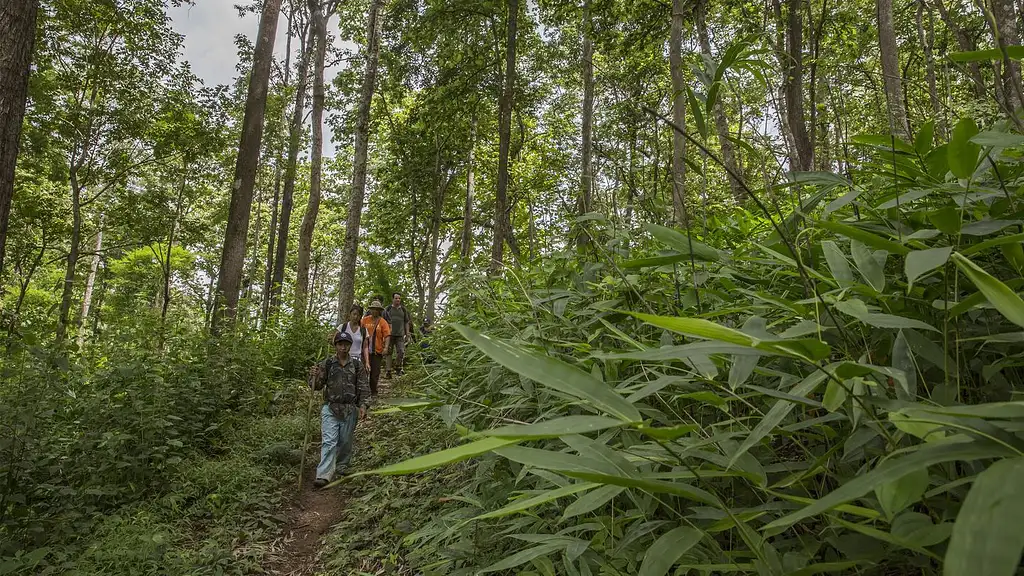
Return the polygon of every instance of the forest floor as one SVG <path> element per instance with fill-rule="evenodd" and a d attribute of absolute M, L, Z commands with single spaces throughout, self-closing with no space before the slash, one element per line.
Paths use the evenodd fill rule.
<path fill-rule="evenodd" d="M 280 576 L 303 576 L 315 573 L 321 538 L 327 533 L 329 529 L 340 521 L 344 514 L 345 494 L 336 489 L 318 489 L 313 486 L 315 475 L 315 462 L 304 470 L 302 490 L 289 506 L 284 515 L 288 520 L 280 536 L 274 543 L 268 553 L 265 566 L 268 574 Z"/>

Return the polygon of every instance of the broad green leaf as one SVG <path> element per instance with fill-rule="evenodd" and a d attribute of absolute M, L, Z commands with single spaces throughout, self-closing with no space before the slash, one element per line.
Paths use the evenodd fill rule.
<path fill-rule="evenodd" d="M 939 332 L 936 328 L 918 320 L 890 314 L 870 312 L 862 301 L 858 299 L 853 299 L 835 303 L 836 309 L 857 319 L 867 325 L 882 328 L 893 328 L 906 329 L 913 328 Z"/>
<path fill-rule="evenodd" d="M 854 285 L 854 276 L 846 257 L 836 243 L 830 240 L 820 242 L 825 258 L 833 277 L 838 283 L 840 287 L 848 287 Z"/>
<path fill-rule="evenodd" d="M 938 440 L 944 438 L 945 434 L 942 424 L 935 423 L 934 421 L 926 421 L 914 417 L 913 411 L 907 409 L 896 412 L 890 412 L 887 417 L 899 430 L 923 440 L 928 441 Z"/>
<path fill-rule="evenodd" d="M 690 256 L 687 254 L 673 254 L 669 255 L 623 261 L 620 265 L 624 268 L 635 268 L 658 267 L 672 264 L 689 260 Z"/>
<path fill-rule="evenodd" d="M 638 427 L 637 430 L 646 435 L 657 439 L 671 441 L 696 430 L 700 430 L 700 426 L 695 424 L 680 424 L 675 426 L 665 427 L 652 427 L 644 425 Z M 723 401 L 717 403 L 709 402 L 718 406 L 724 405 L 727 402 Z M 721 398 L 715 395 L 716 400 Z"/>
<path fill-rule="evenodd" d="M 914 148 L 899 138 L 895 138 L 891 135 L 856 134 L 849 140 L 854 143 L 865 144 L 888 150 L 894 150 L 910 154 L 916 153 Z"/>
<path fill-rule="evenodd" d="M 638 422 L 642 419 L 637 408 L 627 401 L 609 386 L 597 380 L 582 370 L 544 354 L 525 349 L 505 341 L 489 337 L 468 327 L 456 324 L 455 328 L 471 343 L 499 364 L 525 377 L 563 393 L 579 398 L 587 402 L 597 409 L 617 417 L 627 422 Z"/>
<path fill-rule="evenodd" d="M 929 481 L 927 468 L 920 468 L 902 477 L 875 487 L 875 493 L 881 506 L 889 518 L 893 518 L 897 514 L 912 504 L 920 500 L 927 489 Z"/>
<path fill-rule="evenodd" d="M 955 235 L 959 233 L 962 225 L 962 218 L 959 210 L 951 206 L 946 206 L 934 211 L 927 213 L 927 217 L 934 227 L 944 233 L 950 235 Z"/>
<path fill-rule="evenodd" d="M 992 276 L 979 266 L 967 258 L 957 253 L 953 253 L 952 258 L 957 265 L 987 299 L 1002 315 L 1015 324 L 1024 327 L 1024 303 L 1018 295 L 1005 284 Z"/>
<path fill-rule="evenodd" d="M 909 248 L 895 241 L 889 240 L 875 234 L 850 225 L 838 222 L 823 220 L 819 220 L 814 223 L 820 227 L 848 238 L 857 240 L 870 247 L 879 250 L 885 250 L 891 254 L 905 255 L 910 252 Z"/>
<path fill-rule="evenodd" d="M 957 516 L 945 557 L 944 576 L 1011 576 L 1017 573 L 1024 548 L 1024 532 L 1021 528 L 1021 520 L 1024 516 L 1024 457 L 997 461 L 979 474 L 961 507 Z"/>
<path fill-rule="evenodd" d="M 514 444 L 519 441 L 500 438 L 486 438 L 455 447 L 416 457 L 378 469 L 354 474 L 352 476 L 376 474 L 383 475 L 395 475 L 415 473 L 478 456 L 499 448 Z"/>
<path fill-rule="evenodd" d="M 922 250 L 916 250 L 908 254 L 905 261 L 905 271 L 908 281 L 908 293 L 915 281 L 926 273 L 942 266 L 947 262 L 952 252 L 952 247 L 937 248 Z"/>
<path fill-rule="evenodd" d="M 704 319 L 658 316 L 633 312 L 626 312 L 641 320 L 662 328 L 690 336 L 715 340 L 740 346 L 750 347 L 770 353 L 804 359 L 812 362 L 829 356 L 830 348 L 824 342 L 814 339 L 800 339 L 786 340 L 776 337 L 770 340 L 763 340 L 735 329 L 722 326 Z"/>
<path fill-rule="evenodd" d="M 835 380 L 830 380 L 827 386 L 823 399 L 823 406 L 830 412 L 834 412 L 842 406 L 847 397 L 847 390 L 842 384 Z"/>
<path fill-rule="evenodd" d="M 581 434 L 624 425 L 621 420 L 600 416 L 592 416 L 579 415 L 575 416 L 568 416 L 526 425 L 510 425 L 482 432 L 486 436 L 498 437 L 510 439 L 533 439 L 554 438 L 569 434 Z"/>
<path fill-rule="evenodd" d="M 1002 147 L 1004 148 L 1024 145 L 1024 136 L 1010 133 L 991 131 L 985 131 L 975 135 L 970 139 L 974 143 L 983 146 Z"/>
<path fill-rule="evenodd" d="M 566 508 L 560 521 L 564 521 L 570 518 L 588 513 L 606 504 L 626 489 L 625 487 L 612 485 L 605 485 L 597 488 L 586 493 Z"/>
<path fill-rule="evenodd" d="M 883 292 L 885 285 L 885 280 L 884 263 L 880 263 L 872 252 L 866 245 L 856 240 L 851 240 L 851 251 L 856 267 L 869 286 L 879 292 Z"/>
<path fill-rule="evenodd" d="M 572 494 L 597 488 L 601 484 L 584 482 L 558 488 L 527 498 L 522 498 L 514 501 L 500 509 L 477 516 L 472 520 L 480 520 L 501 517 L 524 511 L 539 505 L 547 503 Z"/>
<path fill-rule="evenodd" d="M 977 166 L 978 158 L 981 147 L 970 140 L 979 133 L 977 125 L 972 118 L 961 118 L 955 126 L 947 150 L 947 156 L 950 170 L 955 177 L 962 179 L 971 178 Z"/>
<path fill-rule="evenodd" d="M 954 52 L 949 54 L 950 60 L 961 63 L 978 62 L 989 62 L 1002 60 L 1003 54 L 1000 48 L 994 48 L 981 50 Z M 1011 45 L 1006 47 L 1007 53 L 1010 58 L 1014 60 L 1019 60 L 1024 59 L 1024 47 Z"/>
<path fill-rule="evenodd" d="M 914 141 L 914 147 L 918 155 L 923 157 L 932 149 L 933 145 L 934 124 L 934 120 L 929 120 L 920 126 Z"/>
<path fill-rule="evenodd" d="M 478 574 L 482 574 L 510 569 L 519 566 L 536 558 L 550 554 L 559 549 L 563 548 L 565 544 L 561 542 L 542 544 L 520 551 L 501 560 L 479 571 Z"/>
<path fill-rule="evenodd" d="M 691 238 L 688 238 L 686 234 L 674 229 L 651 223 L 647 223 L 646 228 L 656 239 L 664 244 L 669 248 L 683 254 L 688 255 L 692 253 L 694 257 L 701 260 L 717 262 L 722 259 L 721 254 L 716 250 Z"/>
<path fill-rule="evenodd" d="M 1000 247 L 1000 251 L 1006 260 L 1011 264 L 1018 274 L 1024 274 L 1024 246 L 1018 242 L 1014 242 L 1001 245 Z"/>
<path fill-rule="evenodd" d="M 703 536 L 702 532 L 689 526 L 681 526 L 670 531 L 658 538 L 650 548 L 646 551 L 643 562 L 638 572 L 639 576 L 665 576 L 680 557 L 699 542 Z"/>
<path fill-rule="evenodd" d="M 802 509 L 774 521 L 765 526 L 765 530 L 790 526 L 802 520 L 832 509 L 836 506 L 861 497 L 883 484 L 900 478 L 912 472 L 938 463 L 957 461 L 968 461 L 1001 457 L 1011 454 L 1008 449 L 995 443 L 974 440 L 966 441 L 959 438 L 954 440 L 935 442 L 920 446 L 917 450 L 907 455 L 887 460 L 869 472 L 856 476 L 814 503 Z"/>
<path fill-rule="evenodd" d="M 953 527 L 952 523 L 933 524 L 929 516 L 916 512 L 908 511 L 901 514 L 892 522 L 891 531 L 894 537 L 921 547 L 933 546 L 949 538 Z"/>

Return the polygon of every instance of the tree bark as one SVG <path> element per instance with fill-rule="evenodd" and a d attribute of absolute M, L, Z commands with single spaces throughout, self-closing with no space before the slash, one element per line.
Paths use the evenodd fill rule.
<path fill-rule="evenodd" d="M 686 88 L 683 73 L 681 49 L 685 0 L 672 0 L 671 27 L 669 53 L 673 95 L 672 100 L 672 113 L 673 123 L 680 128 L 685 128 L 685 92 Z M 672 130 L 672 178 L 673 222 L 689 227 L 685 207 L 685 170 L 686 139 L 676 130 Z"/>
<path fill-rule="evenodd" d="M 72 199 L 72 228 L 69 243 L 69 250 L 65 262 L 65 274 L 58 316 L 58 322 L 55 337 L 56 343 L 58 347 L 63 344 L 67 334 L 76 267 L 80 249 L 82 217 L 81 210 L 82 189 L 79 185 L 77 173 L 78 167 L 73 163 L 70 175 Z"/>
<path fill-rule="evenodd" d="M 372 0 L 368 13 L 367 32 L 366 62 L 361 90 L 356 129 L 352 185 L 346 225 L 346 230 L 341 259 L 341 275 L 339 301 L 343 310 L 350 308 L 354 300 L 354 286 L 362 209 L 365 200 L 367 163 L 370 128 L 370 115 L 373 95 L 375 88 L 379 56 L 379 15 L 382 5 L 382 0 Z"/>
<path fill-rule="evenodd" d="M 593 37 L 593 22 L 591 12 L 590 0 L 585 0 L 582 25 L 583 31 L 582 63 L 583 83 L 583 100 L 581 146 L 581 193 L 578 212 L 580 216 L 587 214 L 592 210 L 593 184 L 592 138 L 594 105 Z M 589 227 L 586 222 L 580 222 L 581 229 L 577 236 L 577 246 L 582 248 L 589 242 L 590 238 L 587 231 Z"/>
<path fill-rule="evenodd" d="M 282 0 L 265 0 L 254 50 L 253 63 L 234 174 L 225 238 L 218 276 L 212 328 L 214 333 L 219 333 L 225 324 L 235 318 L 244 263 L 246 242 L 253 199 L 253 193 L 260 156 L 263 127 L 269 80 L 278 20 Z"/>
<path fill-rule="evenodd" d="M 1006 48 L 1010 46 L 1020 46 L 1020 38 L 1017 23 L 1017 16 L 1013 0 L 991 0 L 989 7 L 991 15 L 989 22 L 990 27 L 1003 56 L 999 67 L 1000 83 L 1005 105 L 1007 112 L 1012 114 L 1020 108 L 1024 97 L 1021 85 L 1021 73 L 1019 63 L 1008 56 Z"/>
<path fill-rule="evenodd" d="M 926 78 L 930 103 L 932 107 L 932 111 L 937 132 L 940 136 L 944 136 L 946 132 L 945 124 L 943 118 L 941 101 L 938 96 L 933 48 L 934 44 L 934 35 L 932 23 L 932 11 L 926 4 L 924 0 L 919 0 L 916 15 L 916 21 L 918 37 L 922 50 L 926 66 Z M 928 13 L 929 25 L 926 32 L 923 18 L 926 8 Z"/>
<path fill-rule="evenodd" d="M 315 30 L 307 21 L 304 41 L 301 45 L 300 63 L 297 75 L 297 83 L 290 128 L 287 159 L 285 168 L 284 187 L 282 195 L 278 235 L 271 288 L 271 309 L 276 311 L 280 305 L 282 287 L 284 280 L 284 273 L 287 260 L 287 251 L 297 172 L 297 165 L 300 146 L 309 69 L 312 59 Z"/>
<path fill-rule="evenodd" d="M 791 170 L 804 171 L 812 170 L 813 164 L 813 150 L 807 128 L 804 108 L 803 85 L 803 27 L 800 0 L 787 0 L 787 52 L 786 61 L 788 65 L 784 81 L 783 89 L 787 120 L 798 162 L 798 166 L 791 166 Z"/>
<path fill-rule="evenodd" d="M 494 227 L 489 272 L 494 275 L 499 273 L 503 265 L 504 245 L 511 233 L 508 212 L 509 157 L 510 149 L 512 111 L 514 102 L 516 74 L 516 47 L 519 4 L 518 0 L 507 0 L 507 26 L 506 57 L 503 89 L 499 109 L 499 151 L 497 181 L 495 197 Z"/>
<path fill-rule="evenodd" d="M 475 189 L 475 147 L 477 127 L 477 117 L 475 109 L 471 121 L 469 147 L 467 162 L 467 181 L 465 202 L 464 206 L 460 256 L 464 266 L 468 264 L 472 250 L 473 228 L 472 218 Z"/>
<path fill-rule="evenodd" d="M 909 130 L 904 102 L 901 72 L 899 66 L 899 56 L 893 21 L 893 9 L 892 0 L 876 0 L 879 44 L 883 77 L 891 130 L 894 135 L 904 140 L 909 140 Z"/>
<path fill-rule="evenodd" d="M 949 30 L 953 32 L 957 40 L 960 51 L 972 51 L 977 49 L 976 44 L 973 39 L 955 20 L 953 16 L 947 9 L 942 0 L 932 0 L 935 6 L 938 10 L 941 18 Z M 977 62 L 970 62 L 968 65 L 968 73 L 971 78 L 975 97 L 980 99 L 985 98 L 986 92 L 985 82 L 979 66 Z"/>
<path fill-rule="evenodd" d="M 714 121 L 722 155 L 722 160 L 728 170 L 736 174 L 742 178 L 742 171 L 737 161 L 734 144 L 729 137 L 729 126 L 722 103 L 723 90 L 719 90 L 719 99 L 714 104 L 713 111 Z M 706 11 L 709 0 L 698 0 L 695 9 L 695 21 L 702 52 L 709 60 L 712 55 L 706 20 Z M 736 203 L 742 203 L 746 196 L 740 181 L 729 174 L 728 179 L 733 198 Z M 721 88 L 725 88 L 724 82 Z"/>
<path fill-rule="evenodd" d="M 104 214 L 101 213 L 98 220 L 98 225 L 90 271 L 87 277 L 82 303 L 79 322 L 79 328 L 76 341 L 80 350 L 83 346 L 85 341 L 85 336 L 86 330 L 82 327 L 87 324 L 91 306 L 96 277 L 101 259 L 103 236 Z"/>
<path fill-rule="evenodd" d="M 15 169 L 19 150 L 21 129 L 26 105 L 29 73 L 35 37 L 38 0 L 6 0 L 0 6 L 0 278 L 3 271 L 6 239 L 14 190 Z"/>
<path fill-rule="evenodd" d="M 312 139 L 310 181 L 307 207 L 302 221 L 298 240 L 296 278 L 294 300 L 295 304 L 294 312 L 297 317 L 305 313 L 309 286 L 309 269 L 314 230 L 321 199 L 322 156 L 323 140 L 323 114 L 325 98 L 324 71 L 326 63 L 327 25 L 330 14 L 324 14 L 324 6 L 317 0 L 310 0 L 312 26 L 316 31 L 316 48 L 312 105 Z"/>

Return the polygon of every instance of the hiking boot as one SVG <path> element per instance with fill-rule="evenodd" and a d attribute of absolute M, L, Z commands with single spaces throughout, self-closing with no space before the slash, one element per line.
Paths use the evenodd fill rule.
<path fill-rule="evenodd" d="M 313 483 L 314 487 L 317 488 L 322 488 L 328 484 L 329 483 L 327 479 L 321 478 L 316 478 Z"/>

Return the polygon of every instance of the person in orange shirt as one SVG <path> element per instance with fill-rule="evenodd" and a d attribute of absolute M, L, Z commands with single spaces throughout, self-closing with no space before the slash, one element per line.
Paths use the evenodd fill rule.
<path fill-rule="evenodd" d="M 371 399 L 376 400 L 381 367 L 384 358 L 388 355 L 391 338 L 391 328 L 389 324 L 381 315 L 384 309 L 380 300 L 374 300 L 369 307 L 370 315 L 363 318 L 361 324 L 365 328 L 370 344 L 370 381 Z"/>

